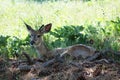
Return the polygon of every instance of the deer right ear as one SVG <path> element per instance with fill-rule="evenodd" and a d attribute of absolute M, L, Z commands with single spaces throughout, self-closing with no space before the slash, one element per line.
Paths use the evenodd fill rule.
<path fill-rule="evenodd" d="M 51 30 L 52 24 L 50 23 L 46 25 L 41 27 L 39 30 L 40 32 L 45 33 L 49 32 Z"/>

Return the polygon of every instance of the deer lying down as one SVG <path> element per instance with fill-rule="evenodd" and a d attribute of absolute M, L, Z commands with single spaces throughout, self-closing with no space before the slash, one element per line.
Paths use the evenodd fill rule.
<path fill-rule="evenodd" d="M 39 29 L 40 30 L 36 30 L 32 29 L 32 27 L 24 22 L 24 23 L 26 26 L 30 34 L 30 44 L 34 46 L 36 49 L 38 53 L 39 58 L 40 56 L 47 57 L 47 58 L 54 57 L 59 54 L 62 56 L 64 56 L 64 54 L 68 54 L 72 56 L 77 58 L 78 57 L 86 58 L 93 55 L 95 53 L 95 49 L 91 47 L 83 45 L 84 44 L 79 44 L 67 47 L 68 48 L 58 48 L 53 50 L 49 50 L 44 43 L 44 39 L 43 41 L 42 36 L 46 33 L 47 33 L 51 30 L 52 24 L 51 23 L 44 26 L 43 24 Z"/>

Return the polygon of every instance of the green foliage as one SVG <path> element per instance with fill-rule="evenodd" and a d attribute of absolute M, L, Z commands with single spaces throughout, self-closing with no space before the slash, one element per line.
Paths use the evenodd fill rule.
<path fill-rule="evenodd" d="M 85 34 L 87 34 L 88 41 L 89 40 L 93 40 L 93 42 L 94 42 L 92 46 L 99 50 L 103 50 L 110 49 L 117 51 L 115 50 L 120 50 L 119 46 L 120 48 L 119 38 L 120 34 L 119 33 L 120 29 L 119 31 L 120 27 L 120 24 L 119 19 L 118 17 L 117 19 L 113 21 L 114 20 L 110 21 L 106 21 L 106 22 L 103 27 L 102 22 L 98 22 L 98 24 L 96 21 L 96 25 L 87 25 L 85 30 Z"/>
<path fill-rule="evenodd" d="M 25 38 L 27 39 L 22 40 L 14 36 L 15 37 L 5 36 L 7 37 L 1 36 L 0 37 L 0 45 L 1 43 L 0 48 L 0 55 L 6 57 L 4 58 L 14 57 L 22 53 L 23 50 L 24 52 L 25 47 L 29 44 L 28 37 Z"/>
<path fill-rule="evenodd" d="M 1 34 L 0 39 L 0 55 L 4 57 L 8 58 L 8 52 L 6 47 L 7 45 L 7 39 L 11 36 L 2 36 Z"/>
<path fill-rule="evenodd" d="M 120 36 L 120 17 L 117 17 L 116 20 L 111 20 L 111 26 L 115 26 L 113 27 L 114 31 L 114 36 L 117 36 L 115 37 Z"/>
<path fill-rule="evenodd" d="M 0 47 L 6 47 L 7 43 L 7 39 L 11 36 L 2 36 L 1 34 L 0 39 L 0 44 L 1 42 Z"/>
<path fill-rule="evenodd" d="M 24 47 L 29 44 L 27 37 L 25 40 L 22 40 L 16 37 L 9 37 L 11 38 L 7 39 L 7 47 L 9 54 L 10 58 L 11 56 L 15 56 L 15 54 L 19 54 L 23 52 L 20 51 L 24 51 Z"/>
<path fill-rule="evenodd" d="M 54 31 L 51 31 L 50 34 L 51 35 L 55 37 L 56 38 L 54 42 L 53 42 L 50 44 L 56 47 L 63 47 L 70 46 L 71 45 L 80 43 L 85 44 L 87 39 L 86 40 L 86 35 L 85 35 L 82 33 L 84 29 L 84 27 L 82 26 L 62 26 L 64 27 L 54 29 Z"/>
<path fill-rule="evenodd" d="M 116 24 L 118 27 L 119 23 L 113 23 L 113 21 L 111 22 L 112 21 L 108 21 L 104 24 L 106 25 L 102 25 L 102 23 L 97 21 L 95 25 L 89 24 L 91 25 L 87 24 L 84 26 L 65 26 L 57 28 L 50 32 L 50 34 L 48 34 L 45 38 L 46 42 L 50 45 L 49 46 L 53 48 L 58 47 L 65 47 L 75 44 L 80 44 L 80 43 L 92 46 L 96 48 L 96 49 L 101 51 L 102 50 L 106 50 L 111 49 L 116 51 L 120 50 L 119 46 L 120 48 L 120 46 L 118 33 L 116 36 L 116 33 L 120 30 L 116 30 Z M 116 21 L 115 19 L 114 21 Z"/>

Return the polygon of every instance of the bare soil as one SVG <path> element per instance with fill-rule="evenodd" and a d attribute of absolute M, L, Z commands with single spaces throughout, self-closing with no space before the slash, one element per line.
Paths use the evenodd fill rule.
<path fill-rule="evenodd" d="M 69 62 L 63 61 L 63 62 L 59 60 L 57 61 L 54 59 L 49 60 L 47 61 L 43 61 L 39 59 L 35 59 L 27 60 L 29 59 L 23 60 L 18 59 L 16 60 L 12 60 L 6 61 L 4 58 L 0 57 L 0 80 L 119 80 L 120 78 L 120 63 L 113 60 L 113 61 L 108 58 L 103 58 L 97 59 L 93 61 L 77 60 L 70 60 Z"/>

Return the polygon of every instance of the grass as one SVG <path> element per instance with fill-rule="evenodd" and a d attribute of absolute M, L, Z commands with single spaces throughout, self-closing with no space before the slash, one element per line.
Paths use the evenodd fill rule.
<path fill-rule="evenodd" d="M 50 2 L 52 1 L 47 1 L 42 3 L 25 1 L 25 0 L 20 1 L 18 0 L 0 0 L 0 33 L 1 35 L 5 35 L 16 36 L 20 38 L 24 38 L 26 37 L 28 33 L 21 19 L 22 19 L 35 28 L 39 28 L 35 26 L 38 26 L 42 24 L 52 23 L 53 24 L 53 28 L 52 30 L 57 27 L 60 27 L 66 25 L 80 25 L 91 24 L 95 25 L 96 21 L 100 21 L 103 22 L 103 26 L 105 21 L 109 21 L 115 19 L 116 17 L 120 17 L 120 8 L 119 3 L 120 5 L 120 0 L 103 0 L 86 2 L 76 1 L 67 1 L 69 2 L 61 1 L 56 1 Z"/>

